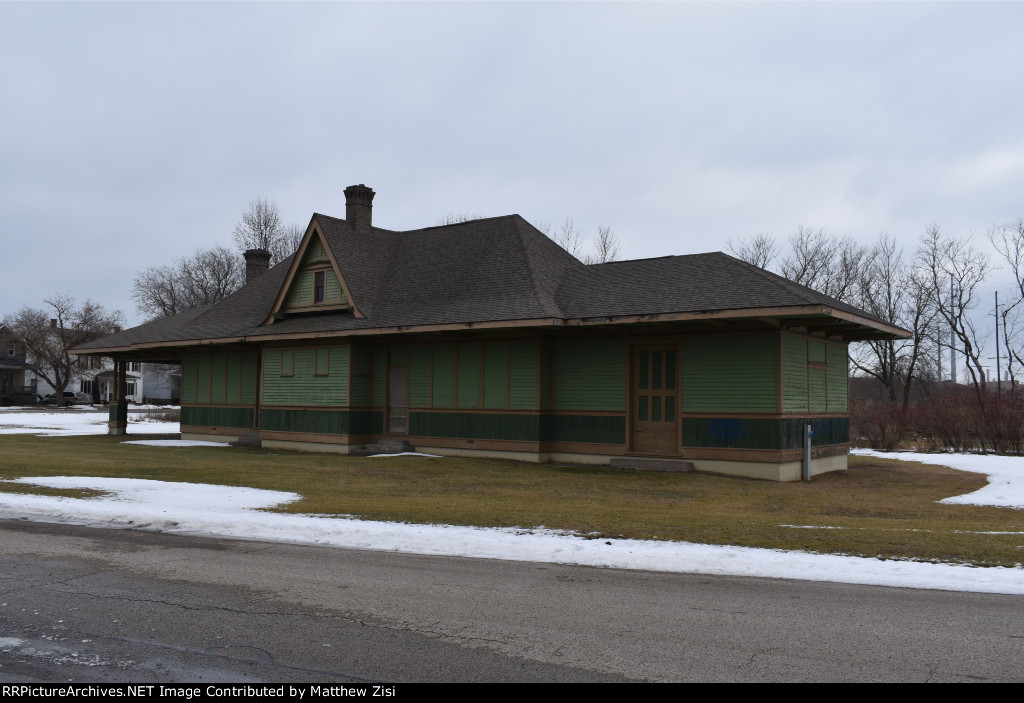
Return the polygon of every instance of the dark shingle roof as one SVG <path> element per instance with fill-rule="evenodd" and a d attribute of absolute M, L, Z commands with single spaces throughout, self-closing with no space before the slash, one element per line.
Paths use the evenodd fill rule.
<path fill-rule="evenodd" d="M 357 229 L 344 220 L 315 213 L 312 221 L 323 235 L 362 318 L 349 311 L 291 315 L 265 325 L 292 264 L 291 257 L 218 304 L 149 323 L 83 346 L 82 349 L 116 349 L 139 345 L 260 336 L 295 335 L 471 323 L 558 320 L 685 313 L 715 313 L 753 309 L 821 306 L 855 315 L 877 329 L 893 329 L 869 314 L 722 253 L 664 257 L 585 266 L 516 214 L 403 232 L 372 228 Z"/>

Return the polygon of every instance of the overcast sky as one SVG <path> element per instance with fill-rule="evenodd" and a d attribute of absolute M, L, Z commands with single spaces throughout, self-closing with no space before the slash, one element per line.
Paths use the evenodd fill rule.
<path fill-rule="evenodd" d="M 0 316 L 60 291 L 125 310 L 131 322 L 141 322 L 129 297 L 135 273 L 214 244 L 232 245 L 231 231 L 253 196 L 275 199 L 286 221 L 306 225 L 314 211 L 344 217 L 344 187 L 361 182 L 375 188 L 374 224 L 398 230 L 434 225 L 448 213 L 519 214 L 534 223 L 571 217 L 588 236 L 606 224 L 622 239 L 624 259 L 725 249 L 726 239 L 767 231 L 784 239 L 799 225 L 823 226 L 869 243 L 885 230 L 898 236 L 909 250 L 932 221 L 955 234 L 974 234 L 981 246 L 991 225 L 1024 216 L 1024 41 L 1024 4 L 1012 3 L 327 3 L 5 3 L 0 3 L 0 122 L 0 224 L 3 240 Z"/>

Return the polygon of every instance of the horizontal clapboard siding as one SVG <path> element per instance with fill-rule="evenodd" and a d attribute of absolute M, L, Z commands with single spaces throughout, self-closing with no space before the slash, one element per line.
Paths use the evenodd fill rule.
<path fill-rule="evenodd" d="M 295 354 L 292 376 L 282 376 L 280 358 L 283 350 L 270 350 L 265 353 L 263 402 L 267 405 L 340 406 L 348 406 L 348 379 L 349 347 L 330 347 L 328 351 L 328 375 L 321 376 L 315 375 L 315 356 L 313 347 L 290 350 Z"/>
<path fill-rule="evenodd" d="M 696 335 L 683 337 L 683 410 L 689 412 L 774 412 L 776 408 L 776 339 L 774 334 L 731 334 L 727 335 Z"/>
<path fill-rule="evenodd" d="M 827 348 L 828 369 L 827 376 L 827 408 L 829 412 L 846 412 L 848 408 L 848 361 L 847 348 L 843 345 L 829 344 Z"/>
<path fill-rule="evenodd" d="M 804 337 L 783 334 L 781 339 L 782 347 L 782 412 L 806 412 L 808 407 L 807 341 Z"/>
<path fill-rule="evenodd" d="M 615 340 L 588 340 L 555 342 L 552 348 L 552 405 L 553 409 L 624 411 L 626 407 L 627 349 L 625 341 Z"/>

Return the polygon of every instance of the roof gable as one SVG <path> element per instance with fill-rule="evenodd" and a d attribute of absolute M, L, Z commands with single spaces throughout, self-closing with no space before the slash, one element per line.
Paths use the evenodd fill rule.
<path fill-rule="evenodd" d="M 352 295 L 338 265 L 338 254 L 327 242 L 315 217 L 309 226 L 288 270 L 265 324 L 269 324 L 288 315 L 311 312 L 350 311 L 357 317 L 363 317 L 353 301 Z"/>

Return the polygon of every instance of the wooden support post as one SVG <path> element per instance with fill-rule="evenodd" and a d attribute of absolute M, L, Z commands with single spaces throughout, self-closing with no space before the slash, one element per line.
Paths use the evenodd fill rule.
<path fill-rule="evenodd" d="M 114 396 L 110 403 L 108 422 L 108 435 L 115 436 L 122 436 L 127 434 L 127 417 L 126 384 L 126 362 L 114 360 Z"/>

